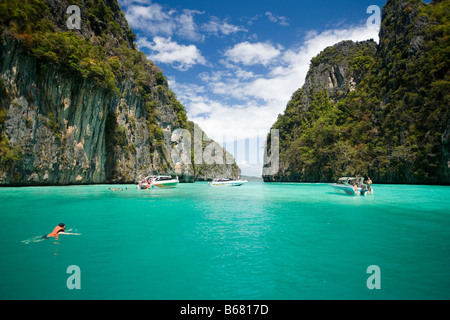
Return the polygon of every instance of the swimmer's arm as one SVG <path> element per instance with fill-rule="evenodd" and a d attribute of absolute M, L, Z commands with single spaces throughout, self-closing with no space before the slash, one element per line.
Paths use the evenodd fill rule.
<path fill-rule="evenodd" d="M 81 233 L 74 233 L 62 232 L 57 233 L 59 234 L 74 235 L 81 235 Z"/>

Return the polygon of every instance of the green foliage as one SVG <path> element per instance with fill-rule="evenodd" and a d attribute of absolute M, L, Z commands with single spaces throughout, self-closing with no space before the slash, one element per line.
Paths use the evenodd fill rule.
<path fill-rule="evenodd" d="M 337 63 L 342 61 L 342 56 L 335 47 L 331 46 L 325 49 L 321 54 L 315 57 L 311 60 L 311 63 L 312 67 L 316 67 L 327 60 L 330 60 Z"/>
<path fill-rule="evenodd" d="M 122 126 L 116 126 L 113 135 L 113 137 L 115 145 L 124 146 L 122 147 L 126 146 L 127 140 L 126 138 L 127 128 Z"/>
<path fill-rule="evenodd" d="M 3 134 L 1 138 L 0 145 L 0 150 L 1 162 L 4 163 L 10 161 L 17 161 L 22 159 L 21 148 L 17 146 L 11 146 L 6 135 Z"/>
<path fill-rule="evenodd" d="M 0 105 L 0 169 L 5 170 L 12 166 L 23 158 L 22 148 L 18 146 L 11 146 L 11 145 L 7 136 L 3 129 L 3 123 L 5 122 L 7 115 L 7 110 Z"/>
<path fill-rule="evenodd" d="M 40 0 L 24 0 L 20 1 L 12 0 L 2 0 L 0 3 L 0 29 L 7 27 L 17 34 L 30 34 L 36 32 L 44 32 L 52 30 L 52 23 L 49 18 L 50 12 L 44 1 Z"/>
<path fill-rule="evenodd" d="M 0 129 L 2 129 L 2 126 L 5 121 L 7 114 L 7 109 L 4 108 L 0 106 Z"/>
<path fill-rule="evenodd" d="M 61 129 L 59 124 L 52 111 L 48 115 L 48 119 L 47 124 L 48 128 L 55 134 L 55 138 L 56 136 L 59 140 L 61 137 Z"/>
<path fill-rule="evenodd" d="M 96 37 L 84 38 L 74 31 L 55 32 L 56 27 L 49 17 L 51 16 L 50 10 L 43 0 L 27 0 L 23 1 L 3 0 L 0 4 L 0 28 L 7 28 L 31 53 L 40 63 L 40 65 L 53 64 L 61 71 L 72 75 L 94 80 L 97 85 L 110 91 L 118 93 L 117 82 L 126 74 L 135 81 L 139 93 L 146 94 L 151 93 L 151 84 L 156 77 L 157 69 L 152 62 L 147 61 L 145 55 L 131 47 L 135 37 L 131 29 L 124 30 L 116 20 L 114 11 L 121 12 L 115 1 L 108 2 L 91 0 L 86 0 L 82 6 L 82 18 L 86 18 L 86 22 L 95 33 Z M 158 79 L 164 76 L 158 74 Z M 74 4 L 80 4 L 78 1 Z"/>
<path fill-rule="evenodd" d="M 151 136 L 152 142 L 152 147 L 161 145 L 164 139 L 164 135 L 162 129 L 158 126 L 156 122 L 156 118 L 155 114 L 157 106 L 157 102 L 155 101 L 147 101 L 146 103 L 147 115 L 147 125 L 150 138 Z"/>
<path fill-rule="evenodd" d="M 132 143 L 128 145 L 123 148 L 127 151 L 127 153 L 131 155 L 135 155 L 136 153 L 136 147 L 135 143 Z"/>
<path fill-rule="evenodd" d="M 116 84 L 117 80 L 113 70 L 117 72 L 120 67 L 118 59 L 113 57 L 107 57 L 103 46 L 95 46 L 87 39 L 82 39 L 70 30 L 66 32 L 59 32 L 37 33 L 32 36 L 33 40 L 33 45 L 31 49 L 32 55 L 44 64 L 49 63 L 56 65 L 61 71 L 72 74 L 78 75 L 84 78 L 89 78 L 94 80 L 96 84 L 107 89 L 118 91 Z"/>
<path fill-rule="evenodd" d="M 184 107 L 177 99 L 176 95 L 174 94 L 172 90 L 169 90 L 169 94 L 170 104 L 171 106 L 175 111 L 177 115 L 178 121 L 178 125 L 182 128 L 186 128 L 187 126 L 187 115 Z"/>
<path fill-rule="evenodd" d="M 7 137 L 6 134 L 2 133 L 0 141 L 0 168 L 2 169 L 6 169 L 11 166 L 15 163 L 21 160 L 22 160 L 23 156 L 22 152 L 21 147 L 17 146 L 11 146 Z"/>

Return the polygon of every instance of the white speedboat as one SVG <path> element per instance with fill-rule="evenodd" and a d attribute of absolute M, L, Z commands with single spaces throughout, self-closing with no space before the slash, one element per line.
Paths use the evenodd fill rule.
<path fill-rule="evenodd" d="M 247 180 L 238 180 L 224 179 L 218 178 L 220 179 L 214 179 L 210 182 L 209 183 L 210 186 L 240 186 L 248 182 Z"/>
<path fill-rule="evenodd" d="M 335 191 L 339 192 L 343 192 L 349 195 L 355 196 L 356 195 L 362 195 L 364 196 L 369 194 L 373 194 L 373 190 L 371 185 L 364 184 L 364 177 L 340 177 L 336 183 L 330 185 Z"/>
<path fill-rule="evenodd" d="M 139 182 L 138 187 L 140 189 L 146 189 L 155 187 L 162 188 L 173 188 L 177 186 L 179 182 L 178 177 L 175 178 L 175 179 L 170 176 L 147 176 L 143 181 Z"/>

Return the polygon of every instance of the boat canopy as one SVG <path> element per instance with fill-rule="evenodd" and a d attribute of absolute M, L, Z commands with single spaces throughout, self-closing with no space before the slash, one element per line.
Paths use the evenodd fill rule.
<path fill-rule="evenodd" d="M 364 181 L 364 177 L 342 177 L 338 179 L 337 183 L 339 184 L 343 184 L 347 182 L 352 182 L 356 181 L 358 183 L 362 184 Z"/>
<path fill-rule="evenodd" d="M 160 181 L 165 180 L 171 180 L 175 179 L 171 177 L 173 176 L 149 176 L 144 179 L 147 180 L 151 178 L 152 178 L 156 179 Z"/>
<path fill-rule="evenodd" d="M 158 179 L 156 180 L 163 181 L 169 180 L 173 180 L 175 179 L 170 176 L 160 176 L 156 178 Z"/>

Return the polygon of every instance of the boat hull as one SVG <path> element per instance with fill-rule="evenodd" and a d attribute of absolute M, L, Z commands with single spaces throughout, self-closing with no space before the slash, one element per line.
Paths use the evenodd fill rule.
<path fill-rule="evenodd" d="M 355 190 L 352 186 L 348 185 L 346 185 L 332 184 L 331 186 L 335 191 L 340 193 L 344 193 L 351 196 L 359 195 L 360 193 L 359 191 L 355 191 Z"/>
<path fill-rule="evenodd" d="M 173 188 L 177 186 L 179 182 L 180 181 L 164 181 L 162 182 L 156 182 L 152 183 L 152 186 L 160 188 Z"/>
<path fill-rule="evenodd" d="M 366 195 L 373 194 L 373 190 L 369 191 L 368 190 L 362 191 L 362 189 L 361 188 L 357 188 L 357 192 L 353 187 L 353 186 L 350 185 L 334 184 L 329 185 L 337 192 L 342 193 L 344 193 L 351 196 L 362 195 Z"/>
<path fill-rule="evenodd" d="M 164 189 L 173 188 L 177 186 L 179 182 L 178 177 L 175 179 L 169 176 L 147 176 L 143 181 L 139 182 L 138 187 L 140 189 L 148 189 L 153 188 L 155 187 Z"/>
<path fill-rule="evenodd" d="M 240 186 L 248 182 L 246 181 L 228 181 L 226 182 L 209 182 L 209 184 L 210 186 L 225 187 Z"/>

